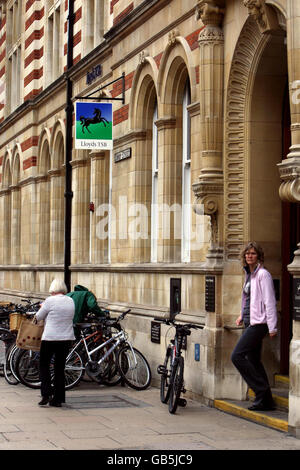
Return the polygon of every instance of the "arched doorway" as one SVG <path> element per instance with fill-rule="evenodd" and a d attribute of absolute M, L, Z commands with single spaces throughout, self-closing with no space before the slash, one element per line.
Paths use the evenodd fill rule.
<path fill-rule="evenodd" d="M 275 372 L 288 373 L 289 357 L 289 345 L 291 338 L 292 305 L 291 300 L 292 289 L 290 276 L 286 268 L 291 262 L 299 237 L 299 209 L 296 205 L 283 204 L 279 195 L 280 180 L 278 165 L 289 154 L 290 138 L 290 115 L 287 90 L 288 76 L 287 48 L 285 31 L 279 28 L 275 34 L 262 34 L 253 18 L 248 18 L 237 45 L 230 76 L 227 103 L 227 127 L 225 178 L 225 211 L 226 255 L 228 260 L 238 260 L 239 248 L 244 241 L 255 240 L 264 247 L 267 268 L 272 274 L 277 293 L 279 316 L 279 334 L 275 341 L 267 341 L 264 353 L 270 374 Z"/>

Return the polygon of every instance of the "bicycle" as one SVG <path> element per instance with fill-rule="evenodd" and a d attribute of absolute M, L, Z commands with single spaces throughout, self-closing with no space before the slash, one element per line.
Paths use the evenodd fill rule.
<path fill-rule="evenodd" d="M 175 320 L 163 320 L 158 318 L 154 318 L 155 321 L 165 323 L 176 329 L 174 338 L 167 347 L 164 364 L 158 366 L 157 371 L 161 376 L 160 391 L 160 396 L 161 402 L 168 405 L 169 413 L 174 414 L 179 406 L 185 407 L 187 403 L 185 399 L 180 397 L 181 394 L 186 392 L 184 385 L 184 358 L 182 355 L 183 342 L 185 338 L 191 334 L 191 329 L 203 329 L 203 326 L 191 324 L 179 324 L 175 323 Z"/>
<path fill-rule="evenodd" d="M 115 385 L 119 383 L 123 380 L 129 386 L 138 390 L 146 389 L 149 385 L 151 381 L 151 371 L 147 361 L 139 351 L 131 345 L 127 338 L 127 334 L 121 326 L 120 322 L 131 309 L 127 309 L 116 319 L 105 319 L 100 322 L 82 323 L 76 324 L 80 331 L 80 336 L 71 349 L 66 359 L 65 372 L 65 383 L 66 390 L 73 388 L 82 380 L 84 372 L 92 379 L 99 383 L 106 385 Z M 40 384 L 38 376 L 38 352 L 23 350 L 18 356 L 16 360 L 16 367 L 17 375 L 22 383 L 32 388 L 39 388 Z"/>
<path fill-rule="evenodd" d="M 152 374 L 148 362 L 141 352 L 132 346 L 128 339 L 125 331 L 120 324 L 120 321 L 124 319 L 125 315 L 131 311 L 128 309 L 115 319 L 106 319 L 102 322 L 106 328 L 111 330 L 109 338 L 95 347 L 90 351 L 83 331 L 84 329 L 89 328 L 92 324 L 77 324 L 81 330 L 81 338 L 74 346 L 67 358 L 66 365 L 66 369 L 77 370 L 78 374 L 76 384 L 80 380 L 84 369 L 91 378 L 99 383 L 111 383 L 115 380 L 118 384 L 123 379 L 128 386 L 137 390 L 144 390 L 150 385 Z M 84 344 L 85 352 L 84 356 L 81 354 L 79 346 Z M 88 360 L 84 366 L 83 360 L 86 356 Z M 74 353 L 78 355 L 77 358 L 73 357 Z"/>

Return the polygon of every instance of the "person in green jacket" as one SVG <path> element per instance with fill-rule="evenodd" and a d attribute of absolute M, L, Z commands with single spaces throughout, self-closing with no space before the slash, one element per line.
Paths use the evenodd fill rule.
<path fill-rule="evenodd" d="M 85 287 L 80 285 L 75 285 L 74 290 L 66 294 L 68 296 L 72 298 L 75 304 L 75 312 L 73 320 L 74 324 L 78 323 L 83 322 L 88 313 L 94 313 L 97 317 L 104 318 L 106 317 L 106 311 L 101 309 L 98 305 L 96 299 L 95 295 Z"/>

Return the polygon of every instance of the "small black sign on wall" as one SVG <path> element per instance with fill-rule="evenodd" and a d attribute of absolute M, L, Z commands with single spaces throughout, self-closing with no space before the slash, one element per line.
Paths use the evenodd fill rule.
<path fill-rule="evenodd" d="M 177 314 L 179 314 L 181 310 L 181 278 L 171 278 L 170 281 L 170 319 L 173 320 Z"/>
<path fill-rule="evenodd" d="M 294 320 L 300 321 L 300 278 L 294 278 L 293 281 L 293 314 Z"/>
<path fill-rule="evenodd" d="M 159 322 L 151 321 L 151 342 L 155 343 L 160 344 L 161 330 L 161 325 Z"/>
<path fill-rule="evenodd" d="M 208 312 L 215 312 L 215 276 L 206 276 L 205 279 L 205 310 Z"/>

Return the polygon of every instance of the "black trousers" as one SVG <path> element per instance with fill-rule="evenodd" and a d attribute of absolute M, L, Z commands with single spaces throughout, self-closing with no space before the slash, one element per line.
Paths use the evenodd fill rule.
<path fill-rule="evenodd" d="M 52 395 L 54 400 L 61 403 L 65 403 L 65 372 L 64 374 L 66 359 L 71 343 L 70 341 L 47 341 L 43 340 L 41 343 L 40 354 L 40 369 L 41 391 L 41 395 L 48 398 Z M 54 359 L 54 380 L 52 385 L 50 367 L 52 358 Z"/>
<path fill-rule="evenodd" d="M 231 356 L 231 360 L 240 373 L 243 378 L 251 389 L 255 392 L 257 402 L 264 400 L 271 400 L 270 391 L 270 387 L 267 375 L 261 360 L 261 352 L 263 339 L 268 333 L 268 328 L 266 324 L 259 324 L 247 327 L 239 340 Z"/>

